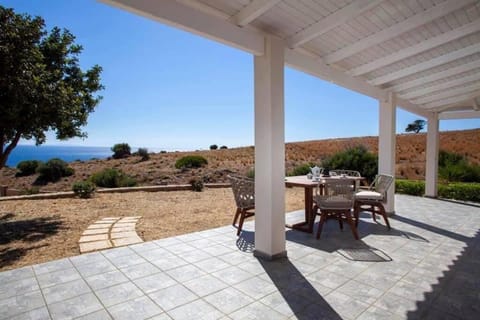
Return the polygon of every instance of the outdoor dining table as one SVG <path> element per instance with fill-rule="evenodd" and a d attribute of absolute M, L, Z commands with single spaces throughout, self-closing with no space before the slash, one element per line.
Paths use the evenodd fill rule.
<path fill-rule="evenodd" d="M 341 179 L 348 179 L 352 181 L 352 185 L 355 191 L 358 187 L 361 181 L 365 179 L 364 177 L 344 176 L 321 176 L 318 180 L 314 179 L 310 179 L 305 175 L 300 176 L 294 176 L 286 177 L 285 180 L 286 187 L 304 187 L 305 207 L 305 220 L 294 224 L 287 224 L 286 227 L 305 232 L 312 233 L 314 225 L 315 215 L 313 211 L 313 191 L 318 185 L 322 190 L 322 186 L 332 180 Z"/>

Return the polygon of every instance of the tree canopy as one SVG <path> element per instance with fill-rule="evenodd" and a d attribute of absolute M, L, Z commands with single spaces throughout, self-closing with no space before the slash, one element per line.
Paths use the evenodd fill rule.
<path fill-rule="evenodd" d="M 424 120 L 418 119 L 408 125 L 405 130 L 407 132 L 411 132 L 418 133 L 422 130 L 423 130 L 426 124 L 426 121 Z"/>
<path fill-rule="evenodd" d="M 26 14 L 17 14 L 11 9 L 0 6 L 0 167 L 4 166 L 11 152 L 16 146 L 21 138 L 27 140 L 34 139 L 38 146 L 46 141 L 45 133 L 50 130 L 54 131 L 57 139 L 61 140 L 76 137 L 87 137 L 86 132 L 82 132 L 81 128 L 86 125 L 88 116 L 100 102 L 101 96 L 95 96 L 96 92 L 104 88 L 100 81 L 101 67 L 96 65 L 85 71 L 80 68 L 78 57 L 82 51 L 82 46 L 75 43 L 75 37 L 68 30 L 55 27 L 51 31 L 46 30 L 45 23 L 41 17 L 32 17 Z"/>

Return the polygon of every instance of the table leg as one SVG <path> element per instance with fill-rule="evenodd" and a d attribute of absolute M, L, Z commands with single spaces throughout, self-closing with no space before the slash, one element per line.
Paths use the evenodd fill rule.
<path fill-rule="evenodd" d="M 305 232 L 312 233 L 313 231 L 314 222 L 313 209 L 313 192 L 312 188 L 310 188 L 306 187 L 305 189 L 304 187 L 305 209 L 305 221 L 289 225 L 286 226 L 288 227 L 297 230 Z"/>

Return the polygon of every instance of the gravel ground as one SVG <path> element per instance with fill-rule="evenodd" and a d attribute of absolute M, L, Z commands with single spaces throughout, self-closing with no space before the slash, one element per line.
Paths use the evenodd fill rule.
<path fill-rule="evenodd" d="M 143 216 L 136 228 L 138 235 L 146 241 L 218 227 L 231 224 L 235 210 L 233 196 L 230 188 L 207 189 L 202 192 L 182 191 L 160 192 L 140 192 L 109 194 L 98 194 L 92 199 L 19 200 L 0 202 L 0 271 L 7 270 L 79 254 L 78 241 L 82 232 L 94 221 L 106 217 Z M 304 208 L 303 188 L 287 188 L 286 193 L 286 212 Z"/>

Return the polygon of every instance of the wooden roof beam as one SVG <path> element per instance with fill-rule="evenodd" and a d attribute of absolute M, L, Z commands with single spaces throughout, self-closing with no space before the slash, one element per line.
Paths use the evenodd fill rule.
<path fill-rule="evenodd" d="M 358 76 L 363 75 L 383 67 L 411 57 L 447 43 L 469 35 L 476 32 L 480 31 L 480 20 L 477 20 L 470 23 L 449 31 L 427 40 L 421 42 L 413 46 L 400 50 L 389 55 L 359 66 L 348 71 L 349 75 Z"/>
<path fill-rule="evenodd" d="M 354 1 L 350 4 L 336 11 L 310 26 L 287 39 L 287 46 L 291 48 L 295 48 L 309 41 L 326 33 L 340 25 L 345 23 L 349 20 L 379 5 L 384 0 L 357 0 L 359 1 Z"/>
<path fill-rule="evenodd" d="M 280 2 L 282 0 L 254 0 L 246 6 L 233 17 L 233 21 L 239 26 L 245 26 L 260 16 Z"/>
<path fill-rule="evenodd" d="M 477 0 L 459 0 L 457 1 L 446 1 L 427 10 L 414 15 L 407 19 L 399 23 L 393 25 L 374 34 L 325 56 L 324 59 L 325 63 L 330 64 L 340 61 L 348 57 L 386 41 L 394 38 L 428 23 L 434 20 L 457 10 L 476 1 Z"/>

